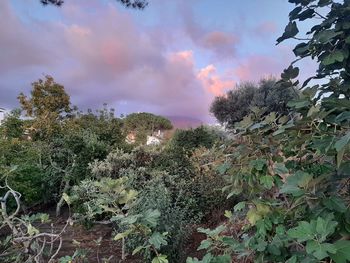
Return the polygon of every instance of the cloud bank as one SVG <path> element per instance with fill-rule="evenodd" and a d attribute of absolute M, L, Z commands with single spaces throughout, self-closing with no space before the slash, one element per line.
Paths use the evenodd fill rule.
<path fill-rule="evenodd" d="M 169 50 L 165 40 L 175 38 L 171 30 L 167 31 L 156 27 L 140 27 L 129 13 L 121 11 L 115 3 L 103 4 L 96 0 L 84 6 L 82 1 L 67 1 L 60 11 L 61 19 L 41 21 L 29 16 L 22 20 L 9 1 L 0 1 L 0 16 L 2 24 L 0 28 L 0 106 L 11 107 L 16 104 L 16 96 L 21 92 L 29 92 L 31 83 L 46 74 L 52 75 L 59 83 L 63 84 L 72 98 L 72 102 L 82 108 L 98 107 L 105 102 L 117 108 L 117 113 L 126 113 L 134 111 L 151 111 L 158 114 L 194 117 L 204 121 L 209 120 L 208 108 L 214 96 L 220 95 L 233 87 L 237 81 L 252 79 L 265 74 L 279 72 L 281 68 L 281 63 L 266 56 L 253 56 L 245 58 L 237 58 L 237 50 L 240 40 L 238 34 L 217 30 L 210 30 L 201 26 L 195 21 L 191 12 L 183 13 L 183 27 L 178 29 L 193 45 L 191 49 L 184 48 Z M 237 59 L 230 67 L 230 75 L 221 73 L 213 62 L 198 67 L 195 58 L 200 56 L 203 49 L 212 54 L 218 62 Z M 260 26 L 267 32 L 274 30 L 272 24 L 264 24 Z M 30 8 L 43 8 L 31 1 Z"/>

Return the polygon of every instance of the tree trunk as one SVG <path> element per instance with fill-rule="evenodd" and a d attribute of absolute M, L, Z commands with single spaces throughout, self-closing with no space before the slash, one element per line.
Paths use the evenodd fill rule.
<path fill-rule="evenodd" d="M 65 193 L 67 193 L 70 187 L 70 179 L 65 179 L 64 183 L 65 183 L 63 191 L 60 199 L 56 206 L 56 216 L 59 216 L 61 213 L 61 209 L 63 205 L 64 200 L 63 195 Z"/>

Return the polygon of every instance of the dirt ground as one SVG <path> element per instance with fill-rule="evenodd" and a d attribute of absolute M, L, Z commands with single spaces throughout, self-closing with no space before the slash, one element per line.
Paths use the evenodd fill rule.
<path fill-rule="evenodd" d="M 126 263 L 143 263 L 142 258 L 129 255 L 128 254 L 125 261 L 121 261 L 121 242 L 113 240 L 112 226 L 107 224 L 96 224 L 88 228 L 80 224 L 75 223 L 75 224 L 66 226 L 66 221 L 68 217 L 68 211 L 64 210 L 63 215 L 58 218 L 54 216 L 55 212 L 51 209 L 45 212 L 50 215 L 51 221 L 50 223 L 40 224 L 35 225 L 41 232 L 56 233 L 60 233 L 65 228 L 64 232 L 62 232 L 62 246 L 56 258 L 58 263 L 58 259 L 65 256 L 72 256 L 77 250 L 83 252 L 85 256 L 85 260 L 76 260 L 71 263 L 83 263 L 87 262 L 91 263 L 117 263 L 121 262 Z M 196 231 L 197 227 L 210 228 L 214 228 L 224 220 L 223 213 L 222 211 L 213 211 L 213 214 L 207 216 L 203 223 L 192 227 L 193 232 L 183 249 L 186 256 L 195 257 L 200 259 L 204 256 L 204 251 L 198 251 L 197 249 L 203 239 L 205 239 L 205 235 Z M 99 243 L 96 241 L 100 239 Z M 180 263 L 178 262 L 171 262 L 174 263 Z M 57 241 L 56 248 L 58 243 Z"/>

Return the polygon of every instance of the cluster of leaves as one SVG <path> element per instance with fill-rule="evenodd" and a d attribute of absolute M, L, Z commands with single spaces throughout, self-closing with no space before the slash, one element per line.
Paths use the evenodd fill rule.
<path fill-rule="evenodd" d="M 199 147 L 211 148 L 214 144 L 219 139 L 215 133 L 204 126 L 199 126 L 201 127 L 186 129 L 188 130 L 176 130 L 175 134 L 171 140 L 173 147 L 177 147 L 183 149 L 187 152 L 190 152 Z"/>
<path fill-rule="evenodd" d="M 224 183 L 223 179 L 216 171 L 205 165 L 210 162 L 216 160 L 221 153 L 217 150 L 205 148 L 193 148 L 191 154 L 175 150 L 181 147 L 174 147 L 173 142 L 169 142 L 166 148 L 139 147 L 130 152 L 126 152 L 122 150 L 116 150 L 107 155 L 105 160 L 92 162 L 89 167 L 92 175 L 95 179 L 82 181 L 78 186 L 74 187 L 71 198 L 74 209 L 80 218 L 92 221 L 107 219 L 116 224 L 117 239 L 125 239 L 125 245 L 131 253 L 142 252 L 145 258 L 151 260 L 159 260 L 166 263 L 164 254 L 171 261 L 176 259 L 184 261 L 185 255 L 181 253 L 192 230 L 193 225 L 200 222 L 201 218 L 215 207 L 219 206 L 226 197 L 220 190 Z M 127 205 L 124 212 L 121 206 L 116 204 L 119 208 L 110 209 L 110 205 L 117 201 L 116 193 L 123 193 L 135 198 L 132 203 Z M 156 223 L 149 225 L 145 221 L 151 211 L 158 214 Z M 113 182 L 123 180 L 123 185 L 136 192 L 130 192 L 113 186 Z M 109 190 L 96 189 L 96 184 Z M 169 165 L 164 165 L 165 158 Z M 178 156 L 172 159 L 168 156 Z M 206 143 L 206 139 L 202 143 Z"/>
<path fill-rule="evenodd" d="M 30 96 L 20 94 L 19 98 L 22 108 L 28 118 L 22 119 L 21 110 L 15 110 L 6 115 L 1 127 L 1 135 L 0 164 L 2 168 L 17 165 L 18 169 L 10 176 L 9 183 L 24 195 L 23 202 L 26 207 L 49 202 L 57 202 L 57 214 L 63 204 L 62 193 L 68 193 L 73 185 L 90 176 L 89 163 L 95 160 L 103 160 L 109 152 L 116 148 L 127 148 L 122 130 L 122 121 L 114 116 L 114 109 L 108 109 L 106 105 L 95 113 L 90 109 L 86 114 L 71 105 L 69 96 L 65 91 L 63 86 L 55 82 L 51 76 L 46 76 L 45 79 L 40 79 L 32 84 L 32 90 Z"/>
<path fill-rule="evenodd" d="M 289 0 L 297 6 L 290 14 L 290 21 L 278 43 L 289 38 L 299 39 L 297 22 L 317 17 L 322 21 L 306 33 L 307 41 L 297 45 L 294 51 L 299 60 L 305 57 L 316 58 L 320 65 L 315 75 L 304 82 L 300 97 L 287 103 L 293 110 L 292 114 L 286 115 L 273 112 L 265 116 L 257 110 L 247 116 L 234 127 L 241 132 L 237 139 L 227 149 L 228 159 L 216 168 L 227 178 L 227 185 L 222 189 L 228 193 L 228 197 L 239 195 L 242 201 L 234 206 L 233 210 L 227 211 L 226 216 L 230 218 L 226 223 L 213 230 L 199 230 L 207 235 L 207 239 L 203 241 L 199 249 L 206 249 L 208 253 L 202 260 L 189 258 L 187 262 L 230 262 L 234 256 L 243 261 L 252 259 L 256 262 L 329 262 L 344 263 L 350 261 L 350 222 L 349 218 L 350 135 L 349 73 L 350 1 L 314 0 Z M 299 73 L 299 69 L 293 65 L 296 61 L 281 74 L 280 88 L 299 85 L 295 79 Z M 322 84 L 308 85 L 312 79 L 320 79 Z"/>
<path fill-rule="evenodd" d="M 147 135 L 152 135 L 159 130 L 169 130 L 173 128 L 171 121 L 164 117 L 150 113 L 143 112 L 141 113 L 133 113 L 126 116 L 123 120 L 123 130 L 125 134 L 134 133 L 136 137 L 136 144 L 145 144 L 147 139 Z"/>
<path fill-rule="evenodd" d="M 139 130 L 151 133 L 159 129 L 171 129 L 172 125 L 166 118 L 146 113 L 132 114 L 122 119 L 114 118 L 114 111 L 105 107 L 94 114 L 91 109 L 86 113 L 81 112 L 70 104 L 69 97 L 62 86 L 53 81 L 53 77 L 47 76 L 45 80 L 34 81 L 31 96 L 20 95 L 20 102 L 29 119 L 22 120 L 19 110 L 7 115 L 1 129 L 1 141 L 4 146 L 0 151 L 1 169 L 18 164 L 18 168 L 8 179 L 9 183 L 24 195 L 23 202 L 26 206 L 40 205 L 46 202 L 56 201 L 56 214 L 60 215 L 61 207 L 66 203 L 71 204 L 79 219 L 88 222 L 108 219 L 115 227 L 117 233 L 129 233 L 124 246 L 133 250 L 138 246 L 146 259 L 154 258 L 164 263 L 168 254 L 169 259 L 184 257 L 182 249 L 191 233 L 192 226 L 214 207 L 219 205 L 224 196 L 219 190 L 223 182 L 222 177 L 215 177 L 216 171 L 201 167 L 204 162 L 197 166 L 199 160 L 213 161 L 212 153 L 208 150 L 218 138 L 214 132 L 202 127 L 185 131 L 178 131 L 174 139 L 164 147 L 140 147 L 133 149 L 124 143 L 125 133 L 132 130 Z M 150 226 L 141 222 L 150 210 L 159 213 L 157 224 Z M 163 242 L 162 246 L 152 243 L 157 234 L 164 236 L 164 240 L 171 238 L 171 242 Z M 134 222 L 128 220 L 135 217 L 139 219 Z"/>
<path fill-rule="evenodd" d="M 287 102 L 297 97 L 298 93 L 295 87 L 286 87 L 282 88 L 276 84 L 277 80 L 273 78 L 266 79 L 262 79 L 259 83 L 248 82 L 244 82 L 236 86 L 235 89 L 228 91 L 225 95 L 216 97 L 211 106 L 210 110 L 219 122 L 224 124 L 232 128 L 236 122 L 241 121 L 244 117 L 252 112 L 257 107 L 264 111 L 264 115 L 274 112 L 281 114 L 287 114 L 291 111 L 287 106 Z"/>
<path fill-rule="evenodd" d="M 0 198 L 1 203 L 0 216 L 0 229 L 11 230 L 11 235 L 1 237 L 0 242 L 0 257 L 3 262 L 43 262 L 45 261 L 50 263 L 53 262 L 61 247 L 62 241 L 61 233 L 54 233 L 52 228 L 51 233 L 42 232 L 41 233 L 37 227 L 39 223 L 49 223 L 49 215 L 41 213 L 28 215 L 20 215 L 21 205 L 21 194 L 10 187 L 8 179 L 8 176 L 18 168 L 15 166 L 10 169 L 0 171 L 4 184 L 1 185 L 2 194 Z M 71 222 L 68 218 L 66 226 Z M 10 201 L 13 201 L 14 204 L 10 206 Z"/>

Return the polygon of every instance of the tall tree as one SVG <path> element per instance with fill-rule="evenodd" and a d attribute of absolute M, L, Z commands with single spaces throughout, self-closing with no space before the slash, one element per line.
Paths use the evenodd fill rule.
<path fill-rule="evenodd" d="M 219 122 L 232 126 L 237 122 L 241 121 L 246 115 L 250 113 L 253 107 L 257 107 L 262 109 L 267 114 L 273 111 L 282 114 L 286 114 L 290 111 L 287 106 L 287 102 L 297 97 L 297 91 L 291 87 L 286 88 L 276 84 L 276 79 L 272 78 L 268 79 L 263 79 L 258 83 L 248 82 L 244 82 L 236 86 L 235 89 L 229 91 L 223 96 L 216 97 L 211 106 L 210 110 Z"/>
<path fill-rule="evenodd" d="M 59 123 L 71 110 L 70 98 L 63 86 L 55 82 L 51 76 L 46 76 L 44 80 L 40 79 L 32 84 L 31 96 L 28 97 L 22 93 L 18 96 L 22 109 L 26 112 L 26 115 L 33 119 L 31 127 L 39 137 L 46 137 L 52 135 L 59 127 Z"/>

